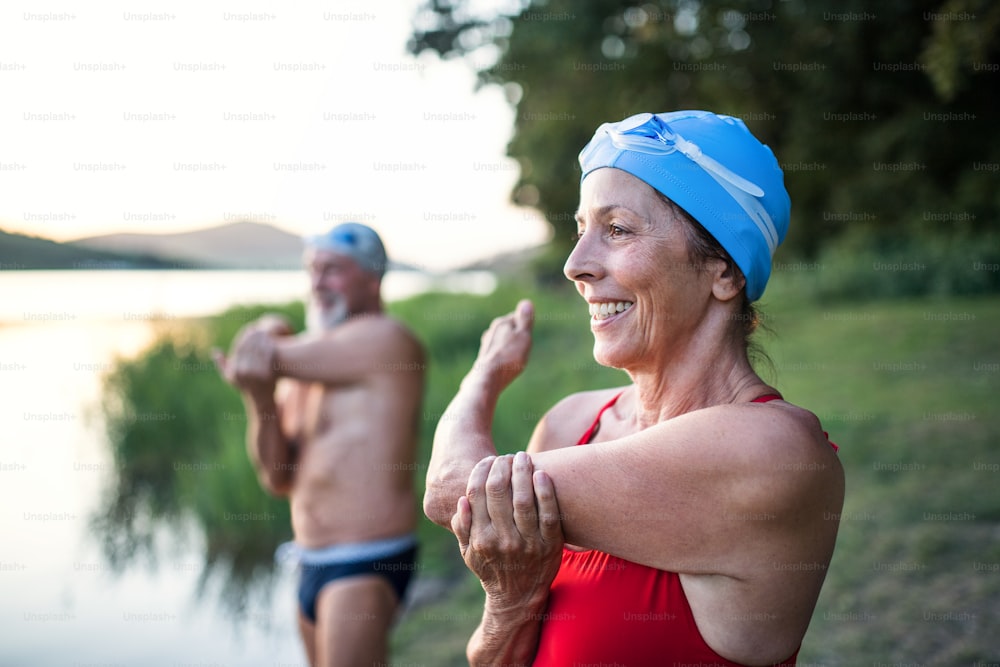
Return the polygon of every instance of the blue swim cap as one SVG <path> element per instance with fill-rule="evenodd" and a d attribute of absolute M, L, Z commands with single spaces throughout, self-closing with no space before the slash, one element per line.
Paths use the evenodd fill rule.
<path fill-rule="evenodd" d="M 387 268 L 387 257 L 382 241 L 376 232 L 368 226 L 353 222 L 346 222 L 335 227 L 323 234 L 306 237 L 305 242 L 307 247 L 322 250 L 330 251 L 351 257 L 362 269 L 382 278 Z"/>
<path fill-rule="evenodd" d="M 602 124 L 579 156 L 583 177 L 604 166 L 620 169 L 642 180 L 681 207 L 711 233 L 738 265 L 745 276 L 747 296 L 752 302 L 760 298 L 769 279 L 774 252 L 787 233 L 790 214 L 790 200 L 784 186 L 783 173 L 771 150 L 756 139 L 740 119 L 703 111 L 677 111 L 658 114 L 642 113 L 619 122 Z"/>

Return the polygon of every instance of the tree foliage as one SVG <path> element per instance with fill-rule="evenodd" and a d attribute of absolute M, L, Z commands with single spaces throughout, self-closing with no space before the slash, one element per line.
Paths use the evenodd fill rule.
<path fill-rule="evenodd" d="M 518 112 L 508 154 L 519 161 L 522 171 L 511 197 L 517 202 L 538 207 L 556 229 L 554 255 L 564 256 L 573 230 L 579 178 L 576 156 L 599 124 L 643 111 L 701 108 L 740 117 L 778 155 L 793 202 L 792 227 L 782 252 L 814 258 L 825 243 L 846 233 L 870 236 L 875 247 L 901 235 L 973 234 L 994 226 L 1000 197 L 997 181 L 1000 129 L 995 123 L 998 105 L 990 90 L 997 88 L 999 5 L 985 0 L 850 1 L 670 0 L 640 4 L 610 0 L 515 2 L 486 13 L 470 0 L 428 0 L 415 18 L 410 50 L 466 58 L 479 72 L 479 83 L 503 85 Z"/>

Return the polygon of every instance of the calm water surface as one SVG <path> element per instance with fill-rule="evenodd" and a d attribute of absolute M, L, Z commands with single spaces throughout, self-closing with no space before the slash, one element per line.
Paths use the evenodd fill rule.
<path fill-rule="evenodd" d="M 306 279 L 302 272 L 93 272 L 0 272 L 0 547 L 0 665 L 64 666 L 183 665 L 305 665 L 294 621 L 293 572 L 280 572 L 272 590 L 252 597 L 238 618 L 219 604 L 214 581 L 200 582 L 202 546 L 193 532 L 164 528 L 155 549 L 156 564 L 141 561 L 118 573 L 109 567 L 89 526 L 112 472 L 100 409 L 101 383 L 115 357 L 136 355 L 148 344 L 164 321 L 216 313 L 235 303 L 285 302 L 302 297 Z M 434 280 L 414 274 L 387 275 L 384 291 L 389 299 L 404 297 L 435 286 Z M 493 288 L 488 273 L 436 281 L 436 286 L 485 292 Z"/>

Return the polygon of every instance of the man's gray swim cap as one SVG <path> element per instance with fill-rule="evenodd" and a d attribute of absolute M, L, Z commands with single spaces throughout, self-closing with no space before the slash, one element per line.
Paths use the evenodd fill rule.
<path fill-rule="evenodd" d="M 756 139 L 740 119 L 703 111 L 677 111 L 658 114 L 642 113 L 619 122 L 602 124 L 579 156 L 583 177 L 604 166 L 620 169 L 642 180 L 677 204 L 709 231 L 730 255 L 745 275 L 747 296 L 752 302 L 760 298 L 769 279 L 774 252 L 787 233 L 790 215 L 790 200 L 784 186 L 783 173 L 771 150 Z"/>
<path fill-rule="evenodd" d="M 387 267 L 387 259 L 385 250 L 381 240 L 377 233 L 369 227 L 359 223 L 347 222 L 339 225 L 324 234 L 307 237 L 304 242 L 308 248 L 333 252 L 351 257 L 362 269 L 379 277 L 383 276 Z"/>

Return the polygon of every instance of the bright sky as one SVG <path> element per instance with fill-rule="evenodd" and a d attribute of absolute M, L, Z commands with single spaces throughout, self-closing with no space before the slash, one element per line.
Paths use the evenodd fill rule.
<path fill-rule="evenodd" d="M 516 162 L 504 156 L 515 113 L 497 86 L 474 91 L 474 76 L 466 63 L 408 56 L 405 49 L 416 0 L 254 1 L 78 2 L 7 0 L 0 9 L 0 229 L 64 240 L 105 233 L 186 231 L 248 218 L 299 233 L 315 233 L 349 218 L 375 226 L 395 259 L 431 269 L 451 268 L 498 252 L 537 245 L 547 239 L 547 228 L 538 212 L 512 207 L 508 197 L 519 172 Z"/>

